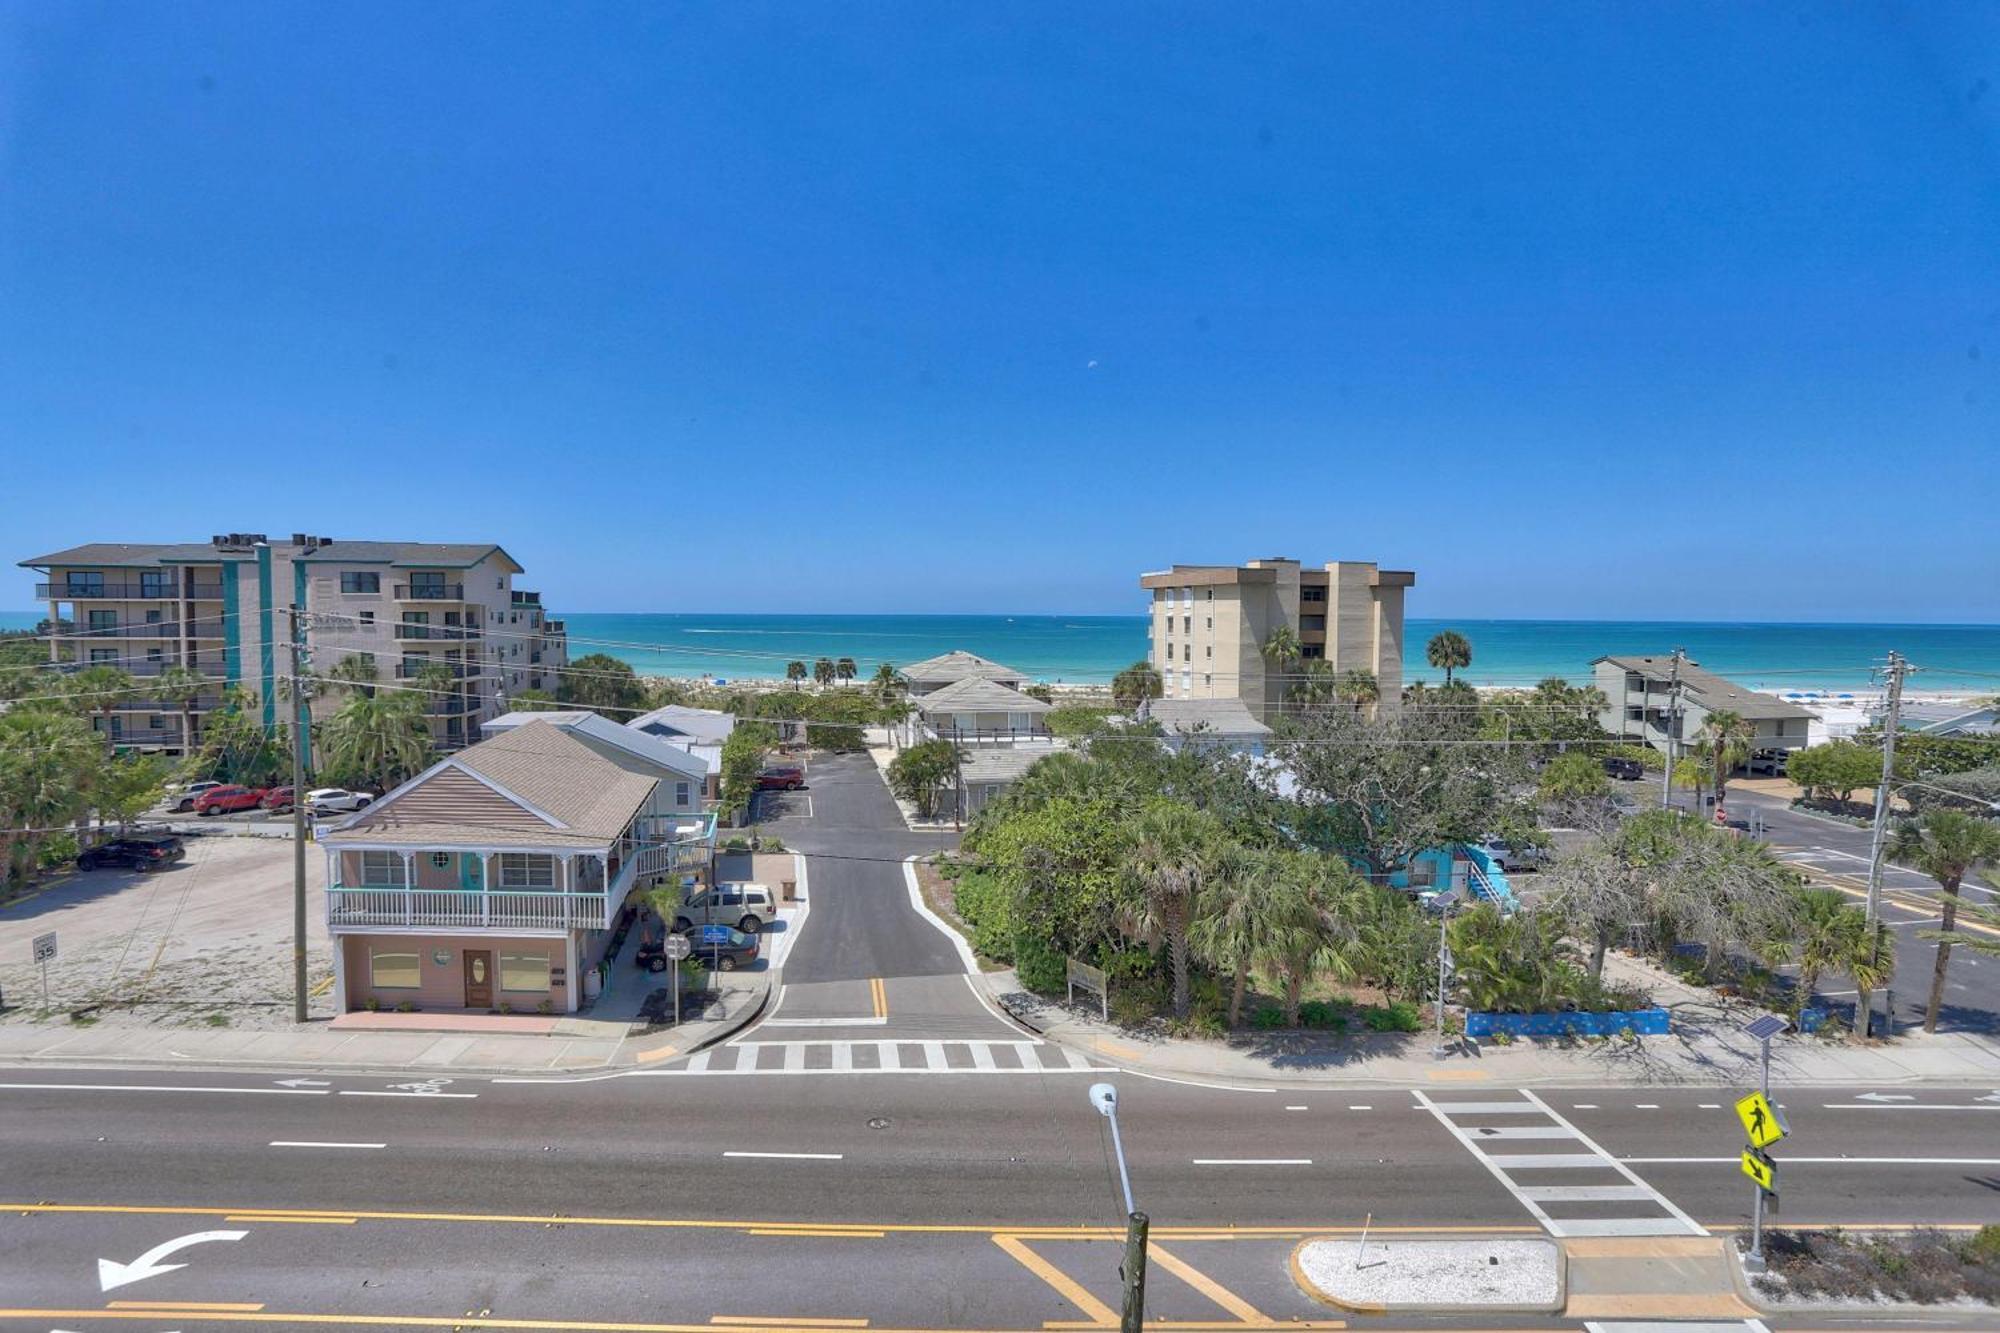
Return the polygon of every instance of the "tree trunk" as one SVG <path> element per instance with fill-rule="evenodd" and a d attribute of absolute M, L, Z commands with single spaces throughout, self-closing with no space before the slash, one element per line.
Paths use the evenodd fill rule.
<path fill-rule="evenodd" d="M 1286 1027 L 1297 1028 L 1300 1024 L 1301 997 L 1305 978 L 1303 973 L 1294 971 L 1287 974 L 1285 984 L 1284 1013 Z"/>
<path fill-rule="evenodd" d="M 1609 932 L 1600 931 L 1595 940 L 1590 966 L 1590 976 L 1593 981 L 1601 981 L 1610 939 Z"/>
<path fill-rule="evenodd" d="M 1233 1028 L 1240 1023 L 1242 1006 L 1246 990 L 1247 976 L 1249 970 L 1247 961 L 1239 961 L 1234 973 L 1229 1010 L 1228 1023 Z"/>
<path fill-rule="evenodd" d="M 1185 928 L 1183 923 L 1176 922 L 1170 930 L 1168 942 L 1170 959 L 1173 976 L 1173 1008 L 1176 1018 L 1186 1018 L 1190 1005 L 1188 966 L 1188 952 Z"/>
<path fill-rule="evenodd" d="M 1872 1006 L 1872 990 L 1861 987 L 1857 981 L 1857 1000 L 1854 1023 L 1850 1031 L 1850 1044 L 1865 1044 Z"/>
<path fill-rule="evenodd" d="M 1925 1032 L 1934 1034 L 1941 1011 L 1951 952 L 1953 945 L 1949 940 L 1940 940 L 1937 946 L 1934 969 L 1924 1022 Z M 1941 907 L 1941 930 L 1948 931 L 1954 930 L 1960 884 L 1959 878 L 1955 876 L 1939 881 L 1943 892 Z"/>

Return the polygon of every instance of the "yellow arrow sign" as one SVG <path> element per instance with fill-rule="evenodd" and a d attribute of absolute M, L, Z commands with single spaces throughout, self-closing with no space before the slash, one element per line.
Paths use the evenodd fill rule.
<path fill-rule="evenodd" d="M 1766 1192 L 1775 1192 L 1775 1162 L 1769 1157 L 1755 1149 L 1746 1149 L 1741 1156 L 1741 1171 Z"/>
<path fill-rule="evenodd" d="M 1761 1092 L 1753 1092 L 1735 1102 L 1734 1107 L 1752 1148 L 1762 1149 L 1778 1142 L 1788 1135 L 1788 1128 L 1783 1122 L 1776 1109 Z"/>

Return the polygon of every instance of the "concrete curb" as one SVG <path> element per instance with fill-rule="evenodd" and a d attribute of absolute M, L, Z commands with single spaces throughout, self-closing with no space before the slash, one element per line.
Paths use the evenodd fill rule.
<path fill-rule="evenodd" d="M 1307 1236 L 1296 1244 L 1288 1254 L 1287 1264 L 1294 1282 L 1305 1295 L 1331 1308 L 1351 1313 L 1371 1315 L 1398 1314 L 1426 1314 L 1446 1317 L 1493 1314 L 1561 1314 L 1568 1301 L 1568 1258 L 1558 1241 L 1543 1236 L 1557 1251 L 1556 1273 L 1557 1293 L 1554 1303 L 1482 1303 L 1470 1304 L 1431 1302 L 1366 1302 L 1345 1300 L 1318 1287 L 1304 1272 L 1300 1256 L 1307 1245 L 1330 1239 L 1349 1239 L 1344 1236 Z M 1468 1232 L 1464 1236 L 1442 1235 L 1424 1237 L 1426 1242 L 1479 1239 L 1484 1233 Z"/>

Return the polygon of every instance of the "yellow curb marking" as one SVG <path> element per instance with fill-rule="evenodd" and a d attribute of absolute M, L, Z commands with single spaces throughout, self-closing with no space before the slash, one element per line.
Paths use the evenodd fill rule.
<path fill-rule="evenodd" d="M 1427 1078 L 1434 1082 L 1467 1082 L 1488 1080 L 1492 1077 L 1488 1072 L 1471 1070 L 1451 1070 L 1437 1071 L 1427 1071 Z"/>
<path fill-rule="evenodd" d="M 746 1233 L 753 1236 L 882 1239 L 886 1235 L 883 1231 L 828 1230 L 805 1227 L 752 1227 Z"/>
<path fill-rule="evenodd" d="M 1092 1323 L 1082 1327 L 1116 1327 L 1119 1322 L 1119 1315 L 1059 1269 L 1033 1251 L 1015 1235 L 997 1234 L 992 1237 L 995 1244 L 1091 1319 Z"/>
<path fill-rule="evenodd" d="M 677 1053 L 678 1049 L 675 1045 L 668 1044 L 663 1046 L 635 1053 L 635 1060 L 640 1063 L 648 1063 L 655 1062 L 669 1058 Z"/>
<path fill-rule="evenodd" d="M 1149 1241 L 1147 1248 L 1149 1259 L 1177 1277 L 1244 1323 L 1270 1324 L 1272 1320 L 1247 1302 L 1216 1281 L 1184 1261 Z"/>

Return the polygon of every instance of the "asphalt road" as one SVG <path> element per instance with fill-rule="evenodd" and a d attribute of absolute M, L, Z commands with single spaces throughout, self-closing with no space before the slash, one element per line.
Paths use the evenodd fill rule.
<path fill-rule="evenodd" d="M 809 857 L 811 911 L 765 1020 L 707 1056 L 604 1077 L 466 1080 L 0 1068 L 0 1328 L 333 1326 L 700 1329 L 756 1327 L 989 1330 L 1101 1325 L 1116 1304 L 1120 1200 L 1106 1130 L 1084 1093 L 1099 1078 L 1115 1083 L 1134 1192 L 1156 1225 L 1149 1316 L 1251 1331 L 1333 1322 L 1292 1283 L 1287 1259 L 1302 1236 L 1370 1226 L 1378 1237 L 1480 1229 L 1509 1234 L 1663 1234 L 1743 1225 L 1751 1195 L 1734 1162 L 1742 1137 L 1725 1092 L 1604 1087 L 1524 1092 L 1452 1075 L 1425 1087 L 1289 1091 L 1200 1086 L 1093 1068 L 1041 1044 L 980 1004 L 949 941 L 911 906 L 899 858 L 936 843 L 903 831 L 865 759 L 814 765 L 810 809 L 772 826 Z M 1781 1091 L 1793 1135 L 1777 1149 L 1785 1223 L 2000 1223 L 2000 1090 L 1924 1088 Z M 1576 1319 L 1353 1317 L 1354 1328 L 1579 1328 Z"/>

